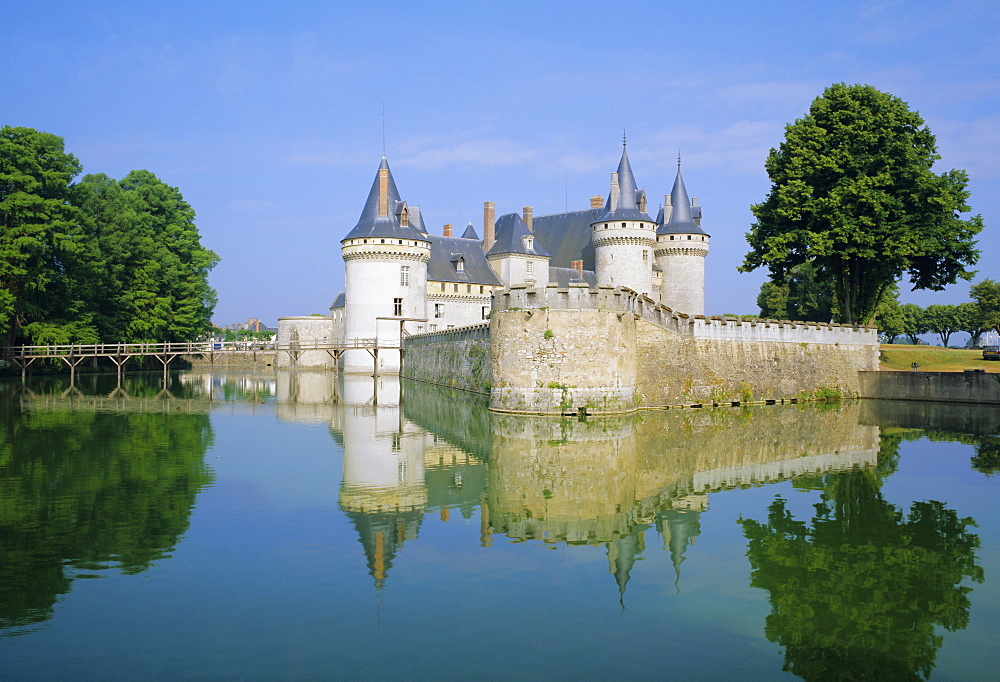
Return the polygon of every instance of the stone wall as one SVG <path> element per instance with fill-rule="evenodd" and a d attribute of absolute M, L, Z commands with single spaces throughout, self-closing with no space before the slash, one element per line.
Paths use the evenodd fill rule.
<path fill-rule="evenodd" d="M 878 366 L 878 344 L 872 330 L 870 343 L 862 343 L 870 332 L 839 327 L 795 325 L 788 323 L 729 325 L 724 335 L 719 320 L 692 320 L 692 335 L 676 335 L 641 319 L 637 331 L 638 382 L 636 390 L 638 403 L 648 407 L 796 399 L 841 395 L 859 396 L 858 370 L 875 370 Z"/>
<path fill-rule="evenodd" d="M 860 377 L 862 396 L 867 398 L 965 403 L 1000 404 L 1000 374 L 963 372 L 920 372 L 887 371 L 883 372 L 863 372 Z"/>
<path fill-rule="evenodd" d="M 280 317 L 278 321 L 278 330 L 275 339 L 279 348 L 286 347 L 295 340 L 304 348 L 314 344 L 330 344 L 334 342 L 334 326 L 331 316 L 292 316 Z M 334 360 L 326 350 L 303 351 L 295 363 L 298 368 L 329 369 L 334 367 Z M 284 351 L 277 351 L 277 367 L 282 368 L 290 368 L 293 364 L 290 354 Z"/>
<path fill-rule="evenodd" d="M 451 387 L 488 395 L 491 387 L 490 325 L 480 324 L 429 333 L 412 335 L 405 340 L 405 359 L 402 373 L 403 377 L 428 383 Z"/>
<path fill-rule="evenodd" d="M 408 339 L 404 377 L 491 394 L 490 408 L 496 411 L 535 413 L 615 413 L 646 407 L 856 396 L 861 393 L 857 371 L 878 369 L 878 345 L 876 329 L 774 320 L 745 321 L 684 315 L 625 288 L 577 284 L 565 288 L 516 286 L 494 293 L 490 324 L 412 336 Z"/>

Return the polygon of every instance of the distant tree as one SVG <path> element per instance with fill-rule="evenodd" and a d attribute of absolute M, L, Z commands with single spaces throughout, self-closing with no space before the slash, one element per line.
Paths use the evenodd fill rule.
<path fill-rule="evenodd" d="M 984 332 L 988 331 L 990 327 L 987 325 L 982 312 L 978 305 L 972 302 L 964 302 L 957 306 L 958 329 L 971 335 L 970 345 L 975 347 L 980 345 L 981 337 Z"/>
<path fill-rule="evenodd" d="M 919 335 L 929 331 L 925 316 L 925 310 L 916 304 L 909 303 L 900 305 L 899 309 L 903 319 L 903 334 L 909 337 L 912 344 L 919 344 Z"/>
<path fill-rule="evenodd" d="M 941 340 L 943 346 L 947 346 L 951 335 L 961 330 L 961 323 L 957 306 L 948 304 L 931 304 L 924 312 L 924 318 L 927 330 L 938 335 Z"/>
<path fill-rule="evenodd" d="M 992 329 L 1000 333 L 1000 284 L 990 279 L 986 279 L 971 287 L 970 293 L 982 317 L 982 322 L 986 329 Z"/>
<path fill-rule="evenodd" d="M 756 220 L 747 236 L 751 248 L 740 269 L 745 272 L 767 265 L 773 282 L 783 282 L 791 270 L 808 262 L 815 269 L 818 279 L 834 289 L 839 321 L 851 324 L 871 323 L 883 294 L 906 272 L 915 289 L 941 289 L 958 278 L 969 279 L 973 275 L 965 268 L 979 260 L 974 238 L 983 227 L 979 215 L 963 221 L 957 214 L 969 211 L 966 173 L 954 169 L 938 176 L 931 169 L 938 157 L 934 137 L 918 114 L 900 99 L 866 85 L 840 84 L 830 86 L 813 102 L 807 115 L 786 127 L 785 142 L 770 152 L 765 165 L 773 186 L 764 202 L 752 207 Z"/>
<path fill-rule="evenodd" d="M 47 339 L 63 342 L 95 340 L 95 335 L 80 304 L 71 294 L 85 239 L 80 227 L 80 212 L 69 203 L 70 183 L 81 170 L 80 162 L 72 155 L 65 152 L 62 138 L 29 128 L 5 126 L 0 129 L 0 338 L 5 345 L 27 340 L 43 342 Z"/>
<path fill-rule="evenodd" d="M 834 301 L 833 294 L 828 284 L 818 279 L 816 271 L 810 264 L 805 263 L 790 270 L 785 281 L 771 280 L 762 285 L 757 301 L 761 311 L 761 316 L 767 318 L 829 322 L 833 316 Z"/>
<path fill-rule="evenodd" d="M 893 296 L 886 295 L 880 303 L 876 322 L 880 333 L 885 343 L 893 344 L 896 338 L 906 333 L 906 322 L 895 292 Z"/>

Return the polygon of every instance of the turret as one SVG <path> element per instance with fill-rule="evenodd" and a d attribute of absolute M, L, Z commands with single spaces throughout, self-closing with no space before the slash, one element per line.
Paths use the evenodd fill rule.
<path fill-rule="evenodd" d="M 379 346 L 397 346 L 401 337 L 400 324 L 390 318 L 424 319 L 426 315 L 426 290 L 427 264 L 430 254 L 430 241 L 423 231 L 423 223 L 416 208 L 412 211 L 400 197 L 384 155 L 359 221 L 341 242 L 345 269 L 346 304 L 344 338 L 349 342 L 358 339 L 379 339 Z M 344 371 L 372 371 L 372 358 L 366 350 L 347 351 L 344 355 Z M 399 353 L 394 351 L 379 351 L 379 369 L 399 370 Z M 403 323 L 408 331 L 416 331 L 416 322 Z"/>
<path fill-rule="evenodd" d="M 680 159 L 678 159 L 678 170 L 670 195 L 665 198 L 665 205 L 657 219 L 659 226 L 656 231 L 656 263 L 662 269 L 661 303 L 679 312 L 695 315 L 704 315 L 705 259 L 709 250 L 709 235 L 701 229 L 701 207 L 697 205 L 697 200 L 689 200 L 680 169 Z"/>
<path fill-rule="evenodd" d="M 523 284 L 539 284 L 543 286 L 548 284 L 550 255 L 539 243 L 523 218 L 515 212 L 501 216 L 496 222 L 495 231 L 495 241 L 486 255 L 491 267 L 501 282 L 507 286 Z"/>
<path fill-rule="evenodd" d="M 645 212 L 645 193 L 637 188 L 623 142 L 623 151 L 617 172 L 612 174 L 610 193 L 604 212 L 592 224 L 592 242 L 595 248 L 596 273 L 598 284 L 627 287 L 639 293 L 652 294 L 652 276 L 653 254 L 656 241 L 656 224 Z"/>

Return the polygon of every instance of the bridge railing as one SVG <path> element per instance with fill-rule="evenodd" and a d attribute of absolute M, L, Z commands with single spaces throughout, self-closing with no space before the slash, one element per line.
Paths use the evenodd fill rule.
<path fill-rule="evenodd" d="M 372 338 L 356 338 L 332 341 L 314 340 L 283 342 L 250 340 L 246 341 L 213 341 L 162 343 L 69 344 L 0 347 L 0 357 L 22 360 L 51 358 L 112 357 L 147 355 L 201 355 L 214 353 L 323 350 L 338 351 L 357 349 L 399 349 L 399 343 Z"/>

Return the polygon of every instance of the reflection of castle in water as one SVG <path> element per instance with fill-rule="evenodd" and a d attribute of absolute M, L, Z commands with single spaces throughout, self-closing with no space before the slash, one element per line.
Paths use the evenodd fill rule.
<path fill-rule="evenodd" d="M 711 493 L 875 464 L 879 445 L 878 426 L 859 425 L 857 404 L 828 410 L 800 407 L 709 410 L 658 411 L 618 418 L 581 421 L 491 413 L 471 395 L 407 381 L 402 388 L 396 375 L 378 377 L 303 372 L 278 375 L 278 416 L 288 419 L 328 419 L 333 437 L 344 447 L 340 504 L 358 531 L 375 584 L 381 587 L 405 542 L 416 539 L 424 514 L 437 511 L 445 521 L 455 511 L 468 520 L 479 507 L 483 545 L 490 545 L 492 533 L 500 533 L 513 540 L 606 547 L 610 569 L 623 593 L 635 560 L 646 550 L 648 531 L 655 528 L 659 545 L 669 553 L 679 580 L 681 563 L 700 532 L 700 515 L 708 510 Z"/>

